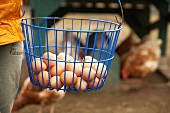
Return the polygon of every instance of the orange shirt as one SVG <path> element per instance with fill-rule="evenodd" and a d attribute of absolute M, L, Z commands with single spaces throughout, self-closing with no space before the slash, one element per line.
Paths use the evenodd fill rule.
<path fill-rule="evenodd" d="M 22 0 L 0 0 L 0 45 L 3 45 L 11 43 L 23 41 L 24 39 L 22 32 L 21 26 L 20 22 L 21 24 L 22 8 Z"/>

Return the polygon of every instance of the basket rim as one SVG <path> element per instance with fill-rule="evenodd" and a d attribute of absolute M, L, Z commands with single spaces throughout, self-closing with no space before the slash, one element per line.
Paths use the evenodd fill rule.
<path fill-rule="evenodd" d="M 43 59 L 46 60 L 60 62 L 73 63 L 99 63 L 109 61 L 114 59 L 114 55 L 113 55 L 109 58 L 103 60 L 95 61 L 90 61 L 92 62 L 88 61 L 90 62 L 80 61 L 76 61 L 76 59 L 73 60 L 75 61 L 71 61 L 67 60 L 69 61 L 63 60 L 57 60 L 59 59 L 55 60 L 47 58 L 43 58 L 42 56 L 37 56 L 33 54 L 29 54 L 27 51 L 23 51 L 30 56 L 35 58 L 39 58 L 43 60 Z"/>
<path fill-rule="evenodd" d="M 122 25 L 121 25 L 118 23 L 111 21 L 104 20 L 94 19 L 87 19 L 75 18 L 71 18 L 57 17 L 34 17 L 32 18 L 24 18 L 21 20 L 21 24 L 24 25 L 39 29 L 52 30 L 62 31 L 69 32 L 89 32 L 91 33 L 96 32 L 94 33 L 99 32 L 97 33 L 101 32 L 99 33 L 108 32 L 116 32 L 121 30 L 122 29 Z M 62 19 L 66 19 L 77 20 L 82 20 L 95 21 L 104 22 L 112 24 L 119 26 L 119 27 L 113 30 L 77 30 L 63 29 L 52 28 L 42 27 L 39 26 L 26 23 L 24 21 L 30 20 L 34 20 L 35 19 L 42 19 L 40 20 L 45 19 L 49 20 L 52 19 L 60 19 L 58 20 Z"/>

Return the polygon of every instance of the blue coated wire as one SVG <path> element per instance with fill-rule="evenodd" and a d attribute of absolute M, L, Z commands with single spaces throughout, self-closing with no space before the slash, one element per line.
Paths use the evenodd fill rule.
<path fill-rule="evenodd" d="M 46 47 L 48 54 L 47 53 L 48 58 L 48 65 L 50 65 L 50 61 L 49 60 L 50 60 L 49 55 L 49 49 L 48 36 L 48 30 L 46 28 L 45 33 L 46 41 L 47 45 L 46 43 L 47 46 Z M 50 86 L 50 66 L 48 66 L 48 86 Z M 43 20 L 45 21 L 45 26 L 48 27 L 47 20 L 48 19 Z M 42 55 L 42 54 L 41 53 L 41 55 Z M 52 58 L 52 60 L 53 60 L 53 59 Z"/>
<path fill-rule="evenodd" d="M 30 49 L 31 43 L 30 45 L 30 40 L 29 29 L 28 31 L 29 26 L 25 26 L 26 28 L 26 40 L 29 52 L 27 53 L 30 54 L 31 52 L 31 47 Z M 34 75 L 32 71 L 32 75 L 31 79 L 33 79 L 33 75 Z M 29 58 L 30 62 L 32 61 L 31 58 L 33 57 L 31 57 Z M 26 20 L 26 24 L 28 24 L 28 20 Z M 35 68 L 36 66 L 36 61 L 35 63 Z M 30 68 L 32 66 L 30 63 Z M 34 58 L 35 60 L 35 57 Z M 36 69 L 37 71 L 37 68 Z M 37 74 L 36 73 L 36 75 L 37 75 Z"/>
<path fill-rule="evenodd" d="M 74 57 L 74 61 L 70 62 L 70 61 L 65 61 L 57 60 L 56 59 L 56 63 L 59 62 L 63 62 L 65 63 L 65 67 L 64 71 L 66 71 L 66 63 L 73 63 L 74 65 L 73 72 L 75 72 L 76 67 L 74 66 L 78 63 L 82 63 L 80 62 L 76 62 L 76 57 L 77 53 L 79 58 L 80 56 L 80 52 L 81 48 L 83 50 L 84 48 L 84 57 L 86 56 L 88 51 L 92 51 L 92 61 L 90 62 L 86 62 L 82 61 L 83 63 L 82 73 L 81 78 L 80 85 L 78 90 L 75 90 L 73 86 L 74 82 L 74 77 L 73 75 L 72 86 L 68 88 L 66 86 L 66 73 L 64 73 L 64 91 L 68 90 L 68 91 L 72 92 L 76 91 L 80 91 L 82 79 L 84 64 L 85 63 L 90 63 L 90 70 L 89 74 L 91 73 L 92 65 L 94 57 L 94 55 L 97 51 L 97 58 L 98 62 L 94 62 L 99 64 L 100 62 L 104 64 L 102 68 L 104 68 L 104 65 L 106 65 L 106 71 L 102 70 L 100 75 L 100 77 L 102 73 L 104 73 L 104 77 L 101 84 L 100 80 L 98 83 L 96 88 L 94 88 L 94 81 L 91 89 L 89 89 L 87 84 L 85 92 L 86 91 L 91 91 L 100 89 L 103 86 L 107 76 L 110 66 L 111 62 L 113 58 L 118 38 L 121 27 L 119 28 L 118 24 L 114 24 L 113 22 L 103 21 L 98 20 L 94 21 L 94 19 L 89 19 L 88 28 L 88 30 L 83 30 L 83 20 L 85 19 L 82 19 L 80 25 L 80 29 L 74 29 L 74 19 L 71 19 L 71 26 L 72 26 L 71 30 L 64 30 L 65 28 L 65 22 L 63 18 L 63 25 L 62 30 L 58 30 L 55 25 L 54 25 L 53 29 L 49 29 L 47 27 L 47 22 L 49 18 L 43 18 L 44 21 L 45 19 L 45 25 L 46 29 L 41 29 L 38 23 L 38 25 L 33 26 L 35 25 L 30 26 L 26 21 L 26 24 L 22 24 L 23 33 L 26 39 L 24 42 L 24 47 L 26 55 L 27 64 L 29 64 L 33 61 L 30 59 L 29 61 L 29 57 L 39 58 L 43 53 L 42 54 L 42 49 L 45 47 L 48 53 L 50 48 L 54 48 L 55 50 L 55 54 L 59 53 L 57 52 L 58 48 L 62 48 L 63 52 L 66 52 L 65 59 L 66 60 L 67 58 L 68 49 L 70 48 L 71 52 L 70 54 L 73 55 Z M 54 32 L 55 44 L 54 46 L 50 46 L 48 40 L 48 32 L 49 30 L 53 30 Z M 95 33 L 94 39 L 94 43 L 92 48 L 88 47 L 90 33 Z M 46 40 L 46 46 L 42 45 L 41 42 L 41 30 L 45 30 L 46 36 L 45 34 Z M 84 47 L 80 47 L 80 43 L 82 36 L 83 33 L 86 33 L 86 44 Z M 63 37 L 63 42 L 61 46 L 58 45 L 57 38 L 61 38 L 62 37 L 58 37 L 58 32 L 62 32 Z M 36 38 L 34 35 L 34 29 L 38 29 L 38 42 L 36 42 Z M 96 22 L 96 30 L 94 31 L 91 30 L 91 26 L 92 22 Z M 103 29 L 99 31 L 98 29 L 99 22 L 101 22 L 105 25 L 103 25 Z M 73 45 L 73 35 L 74 31 L 76 34 L 76 39 L 75 44 L 77 45 Z M 68 46 L 68 37 L 70 37 L 71 46 Z M 106 24 L 110 24 L 110 25 L 109 29 L 105 29 Z M 31 29 L 31 35 L 30 37 L 28 31 L 29 33 L 28 27 L 32 28 Z M 99 41 L 98 36 L 100 31 L 101 35 L 102 33 L 102 36 Z M 44 78 L 42 77 L 43 86 L 40 86 L 44 88 Z M 36 50 L 39 50 L 40 55 L 36 54 Z M 96 46 L 98 41 L 100 44 L 99 48 Z M 29 37 L 33 38 L 32 39 L 32 46 L 30 43 L 31 41 Z M 56 85 L 56 89 L 59 90 L 58 85 L 57 83 Z M 56 77 L 56 84 L 58 81 L 58 77 Z M 48 55 L 47 53 L 48 57 L 47 59 L 49 63 L 49 54 Z M 73 47 L 75 51 L 74 55 L 73 54 Z M 28 52 L 32 50 L 32 51 L 34 53 Z M 56 72 L 58 72 L 57 68 L 56 67 Z M 59 19 L 60 18 L 52 18 L 55 19 Z M 40 17 L 39 19 L 38 17 L 38 22 L 39 22 Z M 64 40 L 66 41 L 64 45 Z M 42 67 L 42 62 L 41 64 L 41 69 Z M 88 75 L 88 81 L 89 79 L 90 75 L 89 77 Z M 66 33 L 66 36 L 63 34 Z M 106 35 L 108 32 L 108 36 Z M 30 71 L 29 66 L 28 69 Z M 33 75 L 33 73 L 31 74 L 29 75 Z M 49 82 L 48 80 L 48 84 L 49 86 Z M 55 23 L 55 20 L 54 19 L 54 23 Z M 38 43 L 38 45 L 35 44 Z M 68 34 L 71 33 L 70 35 Z M 36 66 L 36 61 L 35 64 Z M 95 82 L 95 77 L 94 80 Z"/>
<path fill-rule="evenodd" d="M 30 65 L 29 56 L 28 54 L 24 55 L 26 56 L 27 66 L 28 64 L 27 68 L 29 72 L 29 75 L 31 75 L 30 69 Z M 25 53 L 26 52 L 28 51 L 26 40 L 23 41 Z M 23 24 L 21 24 L 22 28 L 22 32 L 25 38 L 26 38 L 25 29 Z"/>
<path fill-rule="evenodd" d="M 32 40 L 32 45 L 33 45 L 32 52 L 33 52 L 33 54 L 35 54 L 34 59 L 35 59 L 35 57 L 37 55 L 36 49 L 35 48 L 36 46 L 34 42 L 35 37 L 34 37 L 34 29 L 31 27 L 31 37 L 33 38 L 31 40 Z M 37 72 L 37 68 L 36 68 L 36 81 L 38 81 L 38 72 Z M 34 76 L 34 72 L 32 71 L 32 76 Z M 36 66 L 36 62 L 35 62 L 35 66 Z M 31 58 L 30 58 L 30 61 L 31 61 Z M 35 61 L 35 60 L 34 60 Z"/>
<path fill-rule="evenodd" d="M 58 51 L 57 46 L 58 48 L 58 35 L 57 30 L 54 30 L 54 39 L 55 41 L 54 42 L 55 46 L 54 46 L 56 57 L 56 90 L 59 91 L 59 87 L 58 84 L 59 86 L 58 82 L 58 78 L 59 80 L 58 75 L 58 61 L 57 57 Z M 56 29 L 56 19 L 54 19 L 54 29 Z"/>
<path fill-rule="evenodd" d="M 79 45 L 78 48 L 80 48 L 80 42 L 82 39 L 82 32 L 80 32 L 80 37 L 78 45 Z M 82 31 L 82 21 L 84 20 L 81 20 L 80 25 L 80 31 Z M 79 52 L 78 56 L 78 60 L 80 57 L 80 49 L 78 49 L 78 54 Z M 78 37 L 77 36 L 77 38 L 78 38 Z"/>
<path fill-rule="evenodd" d="M 98 32 L 97 33 L 96 31 L 95 36 L 93 48 L 92 55 L 92 62 L 91 62 L 89 75 L 90 75 L 92 67 L 92 63 L 94 58 L 94 56 L 96 45 L 98 34 Z M 96 30 L 98 31 L 98 28 L 99 22 L 98 20 L 96 24 L 98 24 L 96 26 Z M 92 85 L 92 89 L 94 89 L 94 85 L 96 77 L 95 76 L 94 81 Z M 89 77 L 91 76 L 88 76 L 88 80 L 89 82 Z"/>
<path fill-rule="evenodd" d="M 66 61 L 64 67 L 64 91 L 66 91 Z M 66 38 L 65 36 L 66 40 L 65 38 L 66 42 L 66 45 L 63 45 L 67 47 L 68 33 L 66 30 Z M 65 50 L 65 62 L 66 60 L 67 62 L 67 48 Z"/>
<path fill-rule="evenodd" d="M 40 57 L 43 53 L 42 50 L 41 37 L 41 32 L 39 28 L 38 31 L 38 43 L 39 47 Z M 45 88 L 44 85 L 45 87 L 44 82 L 44 73 L 42 73 L 42 87 Z M 42 61 L 40 61 L 41 63 L 41 70 L 42 68 Z M 39 25 L 39 22 L 38 23 Z"/>
<path fill-rule="evenodd" d="M 72 48 L 72 43 L 74 36 L 73 38 L 73 33 L 72 31 L 70 41 L 71 43 L 71 49 L 70 54 L 72 57 L 72 50 L 73 46 Z M 72 20 L 72 29 L 73 31 L 74 26 L 73 19 Z"/>
<path fill-rule="evenodd" d="M 118 4 L 120 5 L 121 4 L 120 0 L 118 0 Z"/>

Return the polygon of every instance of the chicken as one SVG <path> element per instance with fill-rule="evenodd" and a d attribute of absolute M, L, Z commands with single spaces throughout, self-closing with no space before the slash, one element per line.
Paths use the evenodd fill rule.
<path fill-rule="evenodd" d="M 162 41 L 159 39 L 155 40 L 151 39 L 150 40 L 148 36 L 147 38 L 144 38 L 142 42 L 139 44 L 130 48 L 130 50 L 124 54 L 122 56 L 121 61 L 122 59 L 121 68 L 121 72 L 123 79 L 132 78 L 141 78 L 145 77 L 149 74 L 155 71 L 158 67 L 159 59 L 161 55 L 161 51 L 160 48 Z"/>
<path fill-rule="evenodd" d="M 42 107 L 41 108 L 38 113 L 42 113 L 42 110 L 43 106 L 47 105 L 51 105 L 50 113 L 54 113 L 54 111 L 55 103 L 58 102 L 64 98 L 66 92 L 65 92 L 61 90 L 62 91 L 51 90 L 45 89 L 41 89 L 33 85 L 30 81 L 29 76 L 24 82 L 24 83 L 14 103 L 12 111 L 14 112 L 19 110 L 25 106 L 31 104 L 38 104 Z"/>

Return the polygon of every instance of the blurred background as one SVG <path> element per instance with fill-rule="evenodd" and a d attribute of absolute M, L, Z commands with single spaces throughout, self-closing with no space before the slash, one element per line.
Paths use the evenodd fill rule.
<path fill-rule="evenodd" d="M 51 96 L 51 100 L 60 100 L 58 101 L 52 101 L 47 104 L 43 102 L 38 103 L 36 98 L 31 100 L 30 105 L 25 103 L 30 99 L 21 99 L 17 102 L 18 106 L 23 104 L 23 107 L 19 107 L 14 111 L 17 113 L 37 113 L 35 112 L 44 113 L 108 113 L 170 113 L 170 75 L 170 34 L 169 30 L 170 26 L 169 22 L 170 12 L 169 8 L 170 0 L 121 0 L 124 11 L 124 15 L 125 19 L 120 34 L 115 54 L 115 58 L 113 59 L 109 73 L 104 86 L 101 90 L 87 93 L 73 93 L 67 92 L 59 99 Z M 97 19 L 112 21 L 116 22 L 116 15 L 120 21 L 122 19 L 121 16 L 120 8 L 116 0 L 23 0 L 23 10 L 25 13 L 23 18 L 40 17 L 57 17 Z M 27 76 L 28 78 L 25 57 L 23 59 L 22 71 L 20 83 L 20 88 L 22 88 Z M 33 93 L 27 92 L 25 94 L 37 97 Z"/>

